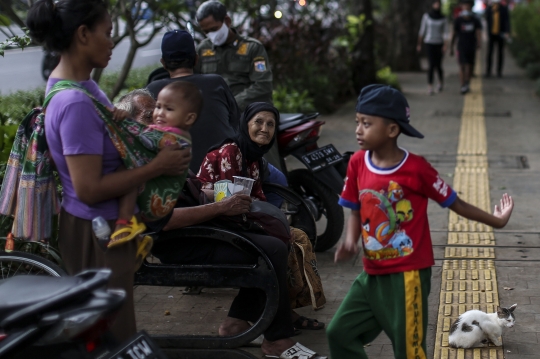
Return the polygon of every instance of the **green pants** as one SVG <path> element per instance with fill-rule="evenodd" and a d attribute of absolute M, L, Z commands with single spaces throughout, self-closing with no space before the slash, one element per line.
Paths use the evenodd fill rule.
<path fill-rule="evenodd" d="M 372 275 L 362 272 L 356 279 L 328 327 L 327 332 L 331 358 L 336 359 L 368 359 L 363 346 L 373 341 L 383 331 L 387 334 L 393 345 L 395 359 L 426 359 L 426 341 L 428 298 L 431 282 L 431 268 L 386 275 Z"/>

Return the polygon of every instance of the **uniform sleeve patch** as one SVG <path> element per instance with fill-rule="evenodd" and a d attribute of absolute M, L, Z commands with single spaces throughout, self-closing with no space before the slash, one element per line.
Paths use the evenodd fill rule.
<path fill-rule="evenodd" d="M 254 70 L 257 72 L 265 72 L 267 70 L 266 66 L 266 62 L 264 61 L 255 61 L 254 64 Z"/>
<path fill-rule="evenodd" d="M 263 61 L 267 60 L 264 58 L 266 57 L 260 56 L 256 57 L 252 60 L 255 61 Z"/>
<path fill-rule="evenodd" d="M 210 49 L 205 49 L 202 54 L 203 57 L 211 56 L 215 56 L 216 54 L 214 50 Z"/>
<path fill-rule="evenodd" d="M 246 55 L 248 50 L 248 44 L 246 43 L 242 43 L 238 49 L 237 52 L 238 55 Z"/>

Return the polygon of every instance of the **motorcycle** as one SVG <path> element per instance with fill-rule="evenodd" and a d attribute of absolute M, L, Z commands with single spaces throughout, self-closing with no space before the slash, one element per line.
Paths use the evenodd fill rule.
<path fill-rule="evenodd" d="M 59 64 L 60 58 L 59 54 L 54 53 L 47 50 L 44 50 L 41 67 L 41 73 L 44 80 L 47 81 L 49 77 L 52 72 L 56 67 Z"/>
<path fill-rule="evenodd" d="M 278 136 L 277 138 L 281 162 L 281 170 L 288 176 L 289 185 L 295 192 L 302 196 L 304 200 L 308 205 L 317 223 L 318 231 L 315 251 L 325 251 L 333 247 L 340 239 L 344 226 L 344 210 L 338 203 L 339 195 L 343 189 L 348 161 L 353 152 L 347 152 L 342 155 L 331 143 L 320 148 L 317 142 L 321 129 L 325 122 L 316 120 L 318 113 L 311 114 L 281 114 Z M 307 168 L 288 171 L 286 161 L 287 156 L 292 156 L 298 159 Z"/>
<path fill-rule="evenodd" d="M 0 281 L 0 358 L 25 358 L 88 359 L 149 358 L 165 359 L 166 357 L 145 332 L 141 332 L 119 346 L 107 332 L 126 296 L 125 291 L 105 288 L 112 272 L 107 269 L 86 271 L 74 277 L 61 277 L 26 275 L 20 275 Z"/>

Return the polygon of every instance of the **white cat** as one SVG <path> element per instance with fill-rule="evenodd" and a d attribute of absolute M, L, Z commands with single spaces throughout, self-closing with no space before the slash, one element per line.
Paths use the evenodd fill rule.
<path fill-rule="evenodd" d="M 504 328 L 512 328 L 515 323 L 515 317 L 513 313 L 518 304 L 514 304 L 508 308 L 497 307 L 497 312 L 489 314 L 478 310 L 471 310 L 464 313 L 453 323 L 450 330 L 449 345 L 455 348 L 465 348 L 482 347 L 487 345 L 489 340 L 496 346 L 501 346 L 503 342 L 499 339 Z"/>

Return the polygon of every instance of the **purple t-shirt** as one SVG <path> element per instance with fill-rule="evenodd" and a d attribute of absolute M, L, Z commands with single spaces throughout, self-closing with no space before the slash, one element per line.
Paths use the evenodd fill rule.
<path fill-rule="evenodd" d="M 90 220 L 100 215 L 107 220 L 116 219 L 118 215 L 118 200 L 114 199 L 101 202 L 90 206 L 80 201 L 75 192 L 69 173 L 66 161 L 64 156 L 75 155 L 102 155 L 103 174 L 114 172 L 122 163 L 121 159 L 106 130 L 104 122 L 99 116 L 90 98 L 82 92 L 75 90 L 65 90 L 56 94 L 50 102 L 46 110 L 45 125 L 45 131 L 48 145 L 53 159 L 60 176 L 63 189 L 63 197 L 62 206 L 69 213 L 77 217 Z M 108 107 L 113 106 L 94 80 L 79 82 L 96 98 Z M 46 91 L 48 93 L 52 86 L 60 80 L 49 78 Z"/>

